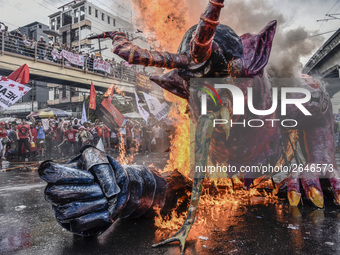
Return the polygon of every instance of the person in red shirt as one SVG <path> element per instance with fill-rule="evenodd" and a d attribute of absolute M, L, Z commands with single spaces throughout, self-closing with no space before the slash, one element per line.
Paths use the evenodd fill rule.
<path fill-rule="evenodd" d="M 32 138 L 32 134 L 30 130 L 30 126 L 27 124 L 25 119 L 23 119 L 21 124 L 17 126 L 16 132 L 18 141 L 18 152 L 19 160 L 26 158 L 27 154 L 27 150 L 28 152 L 28 157 L 30 157 L 30 150 L 29 141 L 29 137 Z M 24 154 L 22 151 L 22 147 L 24 144 Z"/>
<path fill-rule="evenodd" d="M 34 142 L 33 148 L 31 143 L 30 145 L 30 149 L 32 154 L 33 153 L 34 154 L 37 150 L 37 145 L 36 147 L 37 143 L 36 144 L 37 140 L 37 131 L 34 125 L 32 124 L 30 125 L 30 129 L 32 136 L 32 142 Z"/>
<path fill-rule="evenodd" d="M 100 124 L 96 126 L 95 129 L 97 133 L 98 139 L 99 140 L 101 138 L 103 138 L 103 127 L 102 123 L 98 123 Z"/>
<path fill-rule="evenodd" d="M 0 125 L 0 158 L 2 155 L 2 159 L 6 158 L 5 157 L 6 149 L 6 144 L 3 144 L 4 139 L 8 138 L 7 137 L 7 131 L 5 127 L 5 123 L 3 122 L 1 122 Z"/>
<path fill-rule="evenodd" d="M 110 137 L 111 129 L 110 129 L 105 125 L 104 124 L 102 131 L 103 129 L 103 140 L 105 148 L 110 148 Z"/>
<path fill-rule="evenodd" d="M 71 124 L 70 124 L 65 132 L 65 136 L 67 140 L 66 141 L 68 149 L 71 154 L 75 154 L 76 142 L 76 135 L 78 132 L 75 128 L 74 130 Z"/>

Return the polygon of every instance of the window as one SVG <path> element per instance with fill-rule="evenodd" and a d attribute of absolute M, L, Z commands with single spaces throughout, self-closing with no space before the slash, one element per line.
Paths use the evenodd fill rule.
<path fill-rule="evenodd" d="M 43 28 L 41 27 L 43 26 L 39 25 L 39 29 Z"/>
<path fill-rule="evenodd" d="M 77 23 L 79 20 L 79 14 L 78 9 L 74 9 L 74 23 Z"/>
<path fill-rule="evenodd" d="M 105 19 L 105 15 L 106 14 L 102 13 L 102 21 L 106 20 Z"/>
<path fill-rule="evenodd" d="M 67 12 L 62 14 L 62 25 L 64 26 L 72 23 L 72 12 L 70 11 Z"/>
<path fill-rule="evenodd" d="M 98 18 L 98 11 L 99 10 L 95 9 L 95 17 Z"/>
<path fill-rule="evenodd" d="M 55 24 L 56 25 L 55 19 L 53 19 L 55 18 L 51 19 L 51 30 L 55 30 L 56 28 Z"/>
<path fill-rule="evenodd" d="M 92 10 L 91 6 L 88 6 L 88 14 L 91 15 Z"/>
<path fill-rule="evenodd" d="M 62 42 L 63 44 L 67 43 L 67 31 L 65 31 L 64 33 L 63 31 L 62 38 Z"/>
<path fill-rule="evenodd" d="M 59 29 L 61 25 L 61 20 L 59 15 L 57 18 L 57 24 L 56 29 L 58 30 Z"/>
<path fill-rule="evenodd" d="M 108 16 L 107 19 L 108 24 L 110 24 L 110 16 Z"/>
<path fill-rule="evenodd" d="M 80 21 L 84 20 L 85 18 L 85 6 L 81 6 L 80 9 Z"/>
<path fill-rule="evenodd" d="M 70 88 L 70 97 L 72 97 L 76 96 L 76 92 L 74 88 Z"/>
<path fill-rule="evenodd" d="M 115 28 L 116 24 L 116 21 L 113 17 L 113 25 Z"/>
<path fill-rule="evenodd" d="M 53 88 L 55 93 L 54 94 L 54 100 L 57 99 L 59 99 L 59 88 Z"/>
<path fill-rule="evenodd" d="M 62 98 L 66 98 L 67 97 L 66 90 L 66 86 L 63 86 L 62 91 Z"/>

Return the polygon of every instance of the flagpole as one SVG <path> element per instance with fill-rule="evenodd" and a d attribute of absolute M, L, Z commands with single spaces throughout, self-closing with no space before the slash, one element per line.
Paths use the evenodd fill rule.
<path fill-rule="evenodd" d="M 88 103 L 87 115 L 87 119 L 89 122 L 89 112 L 90 108 L 89 110 L 89 105 Z M 84 101 L 87 101 L 85 99 L 84 97 Z M 89 103 L 90 103 L 90 102 L 89 101 Z M 85 103 L 85 105 L 86 105 L 86 104 Z"/>
<path fill-rule="evenodd" d="M 83 126 L 86 121 L 87 123 L 87 117 L 85 103 L 85 99 L 83 102 L 82 116 L 81 123 Z"/>

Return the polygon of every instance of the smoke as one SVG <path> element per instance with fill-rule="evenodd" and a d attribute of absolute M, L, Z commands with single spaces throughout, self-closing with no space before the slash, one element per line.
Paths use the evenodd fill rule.
<path fill-rule="evenodd" d="M 301 58 L 310 56 L 322 43 L 324 39 L 323 37 L 310 37 L 316 34 L 316 31 L 310 31 L 304 27 L 290 28 L 291 23 L 290 20 L 279 11 L 277 6 L 273 6 L 267 0 L 253 0 L 243 1 L 234 0 L 230 1 L 226 1 L 225 7 L 222 11 L 221 16 L 221 23 L 225 24 L 233 28 L 239 36 L 245 33 L 258 33 L 270 20 L 278 20 L 278 25 L 272 48 L 271 54 L 267 68 L 268 73 L 272 77 L 289 78 L 296 77 L 301 71 L 302 66 L 301 62 Z"/>
<path fill-rule="evenodd" d="M 239 36 L 245 33 L 258 33 L 270 20 L 278 20 L 278 26 L 267 70 L 271 77 L 281 77 L 288 78 L 295 77 L 301 71 L 302 65 L 300 62 L 301 58 L 309 56 L 321 45 L 324 39 L 323 37 L 313 37 L 317 31 L 310 31 L 304 27 L 290 28 L 291 21 L 278 10 L 278 6 L 274 6 L 267 0 L 248 0 L 244 1 L 234 0 L 227 0 L 222 10 L 220 22 L 232 27 Z M 135 8 L 139 13 L 138 24 L 144 24 L 144 29 L 151 31 L 164 50 L 176 51 L 184 33 L 193 25 L 198 23 L 200 15 L 204 10 L 209 0 L 157 0 L 131 0 Z"/>

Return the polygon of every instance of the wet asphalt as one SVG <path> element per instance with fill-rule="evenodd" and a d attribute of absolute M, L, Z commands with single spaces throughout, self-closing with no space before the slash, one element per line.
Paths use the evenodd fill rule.
<path fill-rule="evenodd" d="M 196 222 L 189 236 L 185 254 L 314 254 L 340 254 L 340 209 L 331 202 L 323 209 L 316 209 L 312 206 L 307 204 L 298 208 L 290 208 L 285 199 L 271 200 L 261 197 L 255 197 L 239 204 L 225 202 L 225 206 L 206 206 L 201 210 Z M 58 225 L 54 218 L 50 205 L 44 199 L 43 193 L 45 185 L 34 169 L 26 172 L 19 169 L 15 169 L 11 171 L 0 172 L 0 254 L 51 254 L 55 255 L 68 254 L 127 254 L 180 254 L 178 245 L 173 244 L 157 248 L 151 248 L 152 244 L 163 239 L 166 233 L 156 229 L 152 218 L 143 218 L 135 220 L 119 220 L 103 234 L 96 238 L 84 238 L 75 236 Z M 161 168 L 165 163 L 167 158 L 143 157 L 136 158 L 138 163 L 146 163 L 152 159 Z"/>

